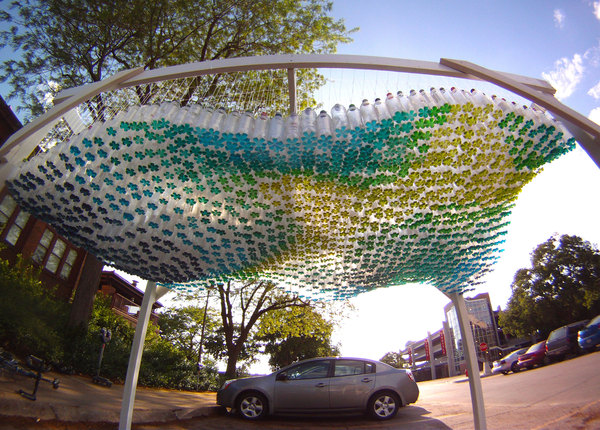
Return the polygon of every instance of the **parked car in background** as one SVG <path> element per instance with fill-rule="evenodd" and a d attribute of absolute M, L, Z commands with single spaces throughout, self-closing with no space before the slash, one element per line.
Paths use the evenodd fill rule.
<path fill-rule="evenodd" d="M 583 328 L 578 332 L 578 343 L 581 350 L 587 352 L 591 351 L 600 345 L 600 314 L 593 319 Z"/>
<path fill-rule="evenodd" d="M 524 348 L 514 351 L 503 357 L 499 360 L 493 362 L 492 373 L 495 374 L 501 373 L 506 375 L 511 371 L 515 372 L 519 372 L 518 363 L 518 357 L 526 352 L 528 348 Z"/>
<path fill-rule="evenodd" d="M 416 402 L 420 393 L 410 369 L 398 369 L 378 361 L 354 358 L 333 358 L 329 357 L 306 360 L 286 367 L 267 376 L 245 378 L 226 381 L 217 394 L 217 404 L 237 411 L 243 419 L 254 420 L 260 419 L 269 414 L 286 413 L 346 412 L 357 411 L 365 412 L 379 421 L 393 418 L 400 407 Z"/>
<path fill-rule="evenodd" d="M 576 355 L 581 353 L 577 340 L 579 330 L 586 326 L 589 320 L 585 320 L 560 327 L 550 333 L 546 342 L 546 356 L 548 361 L 551 362 L 564 359 L 568 354 Z"/>
<path fill-rule="evenodd" d="M 535 344 L 528 348 L 526 352 L 518 357 L 518 362 L 517 366 L 519 370 L 526 368 L 531 369 L 535 366 L 540 366 L 544 364 L 546 349 L 545 350 L 546 341 L 545 340 Z"/>

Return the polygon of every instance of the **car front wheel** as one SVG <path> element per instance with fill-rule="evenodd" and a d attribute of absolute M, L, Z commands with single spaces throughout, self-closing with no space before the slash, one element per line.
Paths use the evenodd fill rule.
<path fill-rule="evenodd" d="M 393 418 L 397 413 L 400 406 L 400 402 L 398 396 L 394 393 L 390 391 L 382 391 L 371 397 L 368 407 L 368 412 L 371 417 L 380 420 L 387 420 Z"/>
<path fill-rule="evenodd" d="M 247 392 L 240 395 L 237 401 L 237 410 L 241 417 L 248 420 L 258 420 L 264 418 L 268 413 L 268 406 L 267 399 L 261 394 L 257 392 Z"/>

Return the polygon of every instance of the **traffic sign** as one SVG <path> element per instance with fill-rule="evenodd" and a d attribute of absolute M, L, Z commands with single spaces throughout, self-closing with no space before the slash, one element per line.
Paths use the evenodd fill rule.
<path fill-rule="evenodd" d="M 483 342 L 481 342 L 479 346 L 480 350 L 483 352 L 487 351 L 488 347 L 487 343 Z"/>

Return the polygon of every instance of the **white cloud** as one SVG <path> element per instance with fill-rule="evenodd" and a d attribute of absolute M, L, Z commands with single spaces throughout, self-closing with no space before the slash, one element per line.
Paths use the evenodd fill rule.
<path fill-rule="evenodd" d="M 600 20 L 600 1 L 594 1 L 593 4 L 593 13 L 595 17 L 599 20 Z"/>
<path fill-rule="evenodd" d="M 560 9 L 555 9 L 553 13 L 554 23 L 555 21 L 555 26 L 559 28 L 563 28 L 564 26 L 565 15 L 564 14 Z"/>
<path fill-rule="evenodd" d="M 596 99 L 600 99 L 600 80 L 595 86 L 590 89 L 587 93 L 589 95 Z"/>
<path fill-rule="evenodd" d="M 598 108 L 594 108 L 590 113 L 588 117 L 591 120 L 600 125 L 600 107 L 596 107 Z"/>
<path fill-rule="evenodd" d="M 575 54 L 571 60 L 564 57 L 556 61 L 554 65 L 554 69 L 548 73 L 543 72 L 541 76 L 546 80 L 557 90 L 556 97 L 560 100 L 567 98 L 572 94 L 582 78 L 585 68 L 583 65 L 583 57 L 579 54 Z"/>

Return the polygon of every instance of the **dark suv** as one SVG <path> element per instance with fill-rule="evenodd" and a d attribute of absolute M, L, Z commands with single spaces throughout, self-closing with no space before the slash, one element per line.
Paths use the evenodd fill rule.
<path fill-rule="evenodd" d="M 546 357 L 549 362 L 552 362 L 558 360 L 562 360 L 569 354 L 577 355 L 581 352 L 577 340 L 578 331 L 587 325 L 588 319 L 560 327 L 551 332 L 546 342 Z"/>

